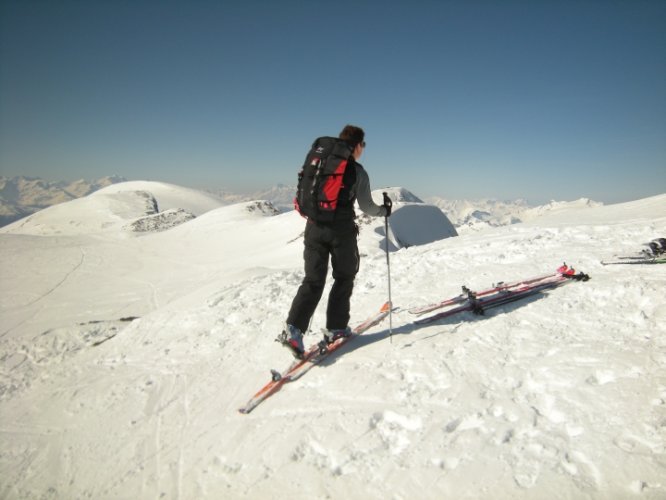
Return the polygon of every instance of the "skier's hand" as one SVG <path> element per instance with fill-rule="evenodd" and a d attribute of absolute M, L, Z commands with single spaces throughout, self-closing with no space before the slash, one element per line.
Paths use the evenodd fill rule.
<path fill-rule="evenodd" d="M 383 198 L 384 202 L 383 205 L 386 211 L 385 217 L 390 217 L 392 210 L 392 202 L 390 198 L 388 196 L 386 192 L 383 193 Z"/>

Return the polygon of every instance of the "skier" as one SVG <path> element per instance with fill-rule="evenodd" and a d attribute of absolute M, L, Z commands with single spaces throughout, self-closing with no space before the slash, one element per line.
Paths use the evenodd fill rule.
<path fill-rule="evenodd" d="M 382 205 L 376 205 L 372 199 L 368 174 L 358 161 L 366 147 L 364 131 L 358 127 L 347 124 L 339 134 L 339 138 L 351 152 L 343 176 L 333 220 L 324 222 L 308 217 L 304 235 L 304 265 L 305 275 L 291 306 L 286 322 L 285 329 L 278 338 L 284 345 L 291 349 L 295 357 L 300 358 L 304 355 L 303 334 L 308 328 L 312 316 L 322 296 L 328 271 L 329 256 L 332 264 L 334 281 L 328 297 L 325 340 L 328 344 L 338 338 L 352 335 L 348 324 L 350 317 L 350 302 L 355 276 L 359 269 L 359 256 L 357 242 L 359 229 L 355 221 L 354 203 L 358 199 L 359 206 L 365 214 L 378 217 L 390 217 L 392 204 L 389 199 Z"/>

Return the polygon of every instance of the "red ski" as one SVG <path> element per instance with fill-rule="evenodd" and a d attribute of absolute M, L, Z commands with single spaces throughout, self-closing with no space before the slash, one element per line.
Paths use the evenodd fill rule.
<path fill-rule="evenodd" d="M 574 274 L 574 270 L 564 264 L 558 268 L 556 272 L 507 283 L 501 282 L 488 289 L 474 293 L 477 298 L 503 291 L 509 290 L 526 285 L 549 281 L 556 280 L 565 274 Z M 470 291 L 466 286 L 462 286 L 463 293 L 455 297 L 438 302 L 411 308 L 407 311 L 413 314 L 420 315 L 430 312 L 434 310 L 452 305 L 465 303 L 468 299 L 468 295 Z"/>
<path fill-rule="evenodd" d="M 323 357 L 336 350 L 350 340 L 366 331 L 370 328 L 380 323 L 383 319 L 387 317 L 391 308 L 389 302 L 386 302 L 377 313 L 371 316 L 353 329 L 351 337 L 344 337 L 338 339 L 324 348 L 320 343 L 312 345 L 305 353 L 302 359 L 296 360 L 285 370 L 281 373 L 276 370 L 271 370 L 272 379 L 257 392 L 252 397 L 243 407 L 239 409 L 240 413 L 246 414 L 250 412 L 266 399 L 280 390 L 283 385 L 287 383 L 295 380 L 301 376 L 306 372 Z"/>
<path fill-rule="evenodd" d="M 468 311 L 477 314 L 484 314 L 485 310 L 523 299 L 524 298 L 536 295 L 546 290 L 558 287 L 573 281 L 586 281 L 591 278 L 585 273 L 576 273 L 572 268 L 568 268 L 566 272 L 551 279 L 538 281 L 528 284 L 522 284 L 516 287 L 510 289 L 498 291 L 497 293 L 479 298 L 474 292 L 469 291 L 464 303 L 457 306 L 427 317 L 416 320 L 414 324 L 421 325 L 433 322 L 460 313 Z"/>

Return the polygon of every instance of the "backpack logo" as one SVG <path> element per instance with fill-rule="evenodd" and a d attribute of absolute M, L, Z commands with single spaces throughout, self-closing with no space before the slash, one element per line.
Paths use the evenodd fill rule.
<path fill-rule="evenodd" d="M 294 200 L 295 209 L 303 216 L 310 220 L 321 222 L 329 222 L 334 220 L 338 204 L 340 191 L 344 187 L 343 180 L 352 150 L 345 142 L 339 139 L 330 137 L 321 137 L 316 140 L 306 158 L 303 166 L 298 176 L 298 186 L 296 196 Z"/>

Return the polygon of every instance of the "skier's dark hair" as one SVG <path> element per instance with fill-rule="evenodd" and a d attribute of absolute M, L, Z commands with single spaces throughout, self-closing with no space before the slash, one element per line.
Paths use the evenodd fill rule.
<path fill-rule="evenodd" d="M 364 139 L 365 134 L 362 128 L 356 126 L 350 125 L 346 125 L 340 133 L 338 138 L 343 140 L 347 143 L 354 149 L 357 145 L 362 144 L 365 146 Z"/>

